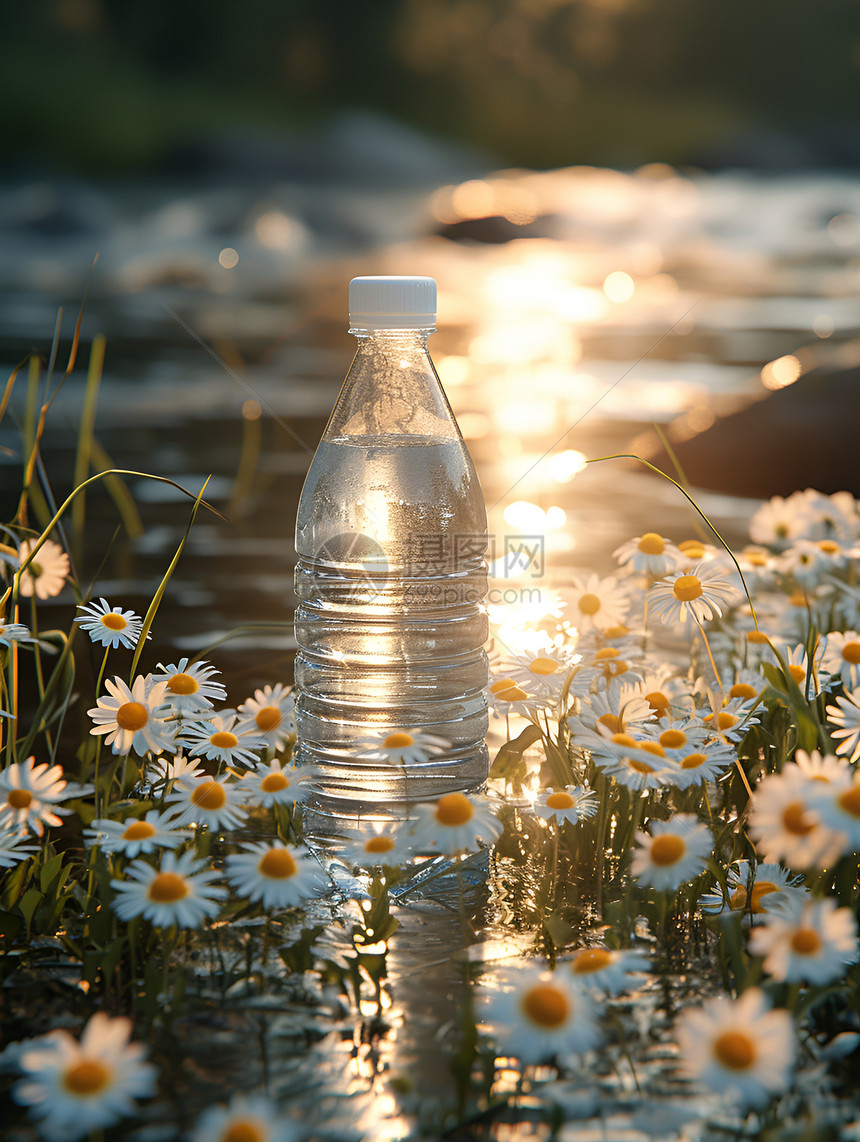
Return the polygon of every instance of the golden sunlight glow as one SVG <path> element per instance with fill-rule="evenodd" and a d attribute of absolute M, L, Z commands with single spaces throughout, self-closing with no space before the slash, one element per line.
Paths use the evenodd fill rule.
<path fill-rule="evenodd" d="M 516 501 L 506 507 L 504 511 L 505 522 L 510 526 L 525 533 L 541 533 L 548 530 L 555 530 L 563 527 L 568 519 L 563 509 L 557 506 L 552 506 L 545 511 L 538 506 L 527 501 Z"/>
<path fill-rule="evenodd" d="M 777 390 L 788 386 L 797 381 L 802 372 L 802 366 L 800 360 L 795 355 L 785 355 L 767 364 L 761 371 L 761 379 L 765 388 L 772 390 Z"/>
<path fill-rule="evenodd" d="M 468 379 L 469 369 L 469 361 L 467 357 L 454 355 L 440 356 L 436 363 L 437 372 L 445 387 L 455 387 L 462 384 Z"/>
<path fill-rule="evenodd" d="M 454 212 L 461 218 L 479 218 L 488 216 L 496 212 L 495 196 L 492 187 L 482 180 L 467 180 L 455 188 L 451 194 L 451 205 Z"/>
<path fill-rule="evenodd" d="M 602 287 L 604 293 L 609 300 L 616 303 L 625 303 L 633 297 L 635 290 L 635 285 L 631 276 L 623 271 L 613 271 L 604 278 Z"/>
<path fill-rule="evenodd" d="M 558 483 L 569 483 L 575 475 L 584 469 L 587 463 L 586 456 L 580 451 L 570 449 L 551 455 L 546 462 L 546 469 L 549 476 Z"/>

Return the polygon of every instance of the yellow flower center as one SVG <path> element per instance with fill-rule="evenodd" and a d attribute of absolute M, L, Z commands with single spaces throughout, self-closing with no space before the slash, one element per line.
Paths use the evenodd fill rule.
<path fill-rule="evenodd" d="M 772 882 L 763 880 L 754 882 L 751 895 L 750 911 L 754 914 L 762 914 L 765 910 L 761 903 L 763 897 L 779 890 L 778 886 Z M 745 888 L 740 884 L 730 896 L 730 907 L 734 910 L 742 910 L 746 908 L 749 900 L 749 896 Z"/>
<path fill-rule="evenodd" d="M 364 852 L 371 854 L 386 854 L 394 850 L 395 844 L 392 838 L 384 835 L 377 835 L 368 839 L 364 846 Z"/>
<path fill-rule="evenodd" d="M 729 691 L 729 698 L 739 698 L 745 700 L 751 699 L 755 697 L 757 692 L 755 688 L 751 684 L 745 683 L 735 683 Z"/>
<path fill-rule="evenodd" d="M 678 749 L 684 746 L 687 741 L 687 735 L 682 731 L 676 728 L 670 728 L 660 734 L 659 741 L 662 746 L 668 749 Z"/>
<path fill-rule="evenodd" d="M 537 657 L 529 665 L 529 671 L 533 674 L 539 676 L 545 676 L 550 675 L 556 672 L 560 669 L 560 664 L 549 658 L 545 657 Z"/>
<path fill-rule="evenodd" d="M 179 695 L 190 695 L 196 693 L 199 689 L 199 685 L 192 675 L 184 672 L 178 672 L 170 677 L 167 683 L 166 689 L 172 693 Z"/>
<path fill-rule="evenodd" d="M 474 812 L 473 807 L 469 801 L 462 793 L 454 792 L 445 795 L 438 800 L 435 812 L 435 818 L 441 824 L 451 827 L 463 825 L 472 819 Z"/>
<path fill-rule="evenodd" d="M 265 1142 L 270 1133 L 257 1120 L 239 1119 L 232 1122 L 226 1131 L 220 1135 L 220 1142 Z"/>
<path fill-rule="evenodd" d="M 275 706 L 268 706 L 263 708 L 256 714 L 255 721 L 256 725 L 261 732 L 266 733 L 275 729 L 282 723 L 282 715 L 280 709 Z"/>
<path fill-rule="evenodd" d="M 839 553 L 840 549 L 838 544 L 831 540 L 820 540 L 817 545 L 822 552 L 829 555 L 835 555 Z"/>
<path fill-rule="evenodd" d="M 612 743 L 627 748 L 636 748 L 639 743 L 629 734 L 625 732 L 622 732 L 613 734 L 611 739 Z"/>
<path fill-rule="evenodd" d="M 652 691 L 645 695 L 645 699 L 654 712 L 661 716 L 668 710 L 670 703 L 669 698 L 661 691 Z"/>
<path fill-rule="evenodd" d="M 133 821 L 124 831 L 121 836 L 125 840 L 141 840 L 150 838 L 157 832 L 156 828 L 152 823 L 145 821 Z"/>
<path fill-rule="evenodd" d="M 699 560 L 703 559 L 705 555 L 705 546 L 700 540 L 687 540 L 679 543 L 679 549 L 688 559 Z"/>
<path fill-rule="evenodd" d="M 383 743 L 383 747 L 387 749 L 401 749 L 411 747 L 414 743 L 414 738 L 406 732 L 395 732 L 386 737 Z"/>
<path fill-rule="evenodd" d="M 297 871 L 297 865 L 291 853 L 287 849 L 274 848 L 267 851 L 262 857 L 257 866 L 261 875 L 268 878 L 283 880 L 294 876 Z"/>
<path fill-rule="evenodd" d="M 677 600 L 687 602 L 699 598 L 703 592 L 702 584 L 698 577 L 694 575 L 682 575 L 673 583 L 673 592 Z"/>
<path fill-rule="evenodd" d="M 578 600 L 578 606 L 581 612 L 586 615 L 595 615 L 601 608 L 601 600 L 596 594 L 590 593 L 586 593 Z"/>
<path fill-rule="evenodd" d="M 608 639 L 619 639 L 625 637 L 629 632 L 629 628 L 621 623 L 607 628 L 603 631 L 603 635 Z"/>
<path fill-rule="evenodd" d="M 575 953 L 572 963 L 572 970 L 577 974 L 588 974 L 602 970 L 611 964 L 613 960 L 611 952 L 604 948 L 585 948 Z"/>
<path fill-rule="evenodd" d="M 223 730 L 216 732 L 210 736 L 209 740 L 210 744 L 220 749 L 234 749 L 238 744 L 238 737 L 230 731 Z"/>
<path fill-rule="evenodd" d="M 852 816 L 860 818 L 860 782 L 841 793 L 838 798 L 838 803 L 839 807 Z"/>
<path fill-rule="evenodd" d="M 782 824 L 786 831 L 797 836 L 806 836 L 814 829 L 814 822 L 810 821 L 805 811 L 805 807 L 801 801 L 793 801 L 784 808 L 782 814 Z"/>
<path fill-rule="evenodd" d="M 650 849 L 651 860 L 656 866 L 667 867 L 675 864 L 683 858 L 687 848 L 685 841 L 677 834 L 665 833 L 653 838 Z"/>
<path fill-rule="evenodd" d="M 193 804 L 202 809 L 212 811 L 220 809 L 225 805 L 227 798 L 224 788 L 219 782 L 212 780 L 201 782 L 193 791 L 190 799 Z"/>
<path fill-rule="evenodd" d="M 860 663 L 860 642 L 852 641 L 844 644 L 842 651 L 842 656 L 843 660 L 851 664 L 856 664 Z"/>
<path fill-rule="evenodd" d="M 749 1069 L 754 1063 L 757 1053 L 755 1044 L 750 1036 L 742 1032 L 734 1031 L 729 1031 L 723 1033 L 714 1040 L 713 1047 L 714 1056 L 724 1066 L 731 1070 L 742 1071 Z"/>
<path fill-rule="evenodd" d="M 173 903 L 188 895 L 188 888 L 184 877 L 176 873 L 167 871 L 157 874 L 148 887 L 147 895 L 150 900 L 158 902 Z"/>
<path fill-rule="evenodd" d="M 537 985 L 529 989 L 522 998 L 522 1008 L 527 1018 L 539 1027 L 554 1028 L 561 1026 L 567 1021 L 570 1011 L 570 1003 L 566 994 L 558 987 L 547 983 Z"/>
<path fill-rule="evenodd" d="M 9 791 L 7 798 L 7 804 L 12 808 L 18 810 L 28 809 L 33 801 L 33 795 L 29 790 L 16 788 Z"/>
<path fill-rule="evenodd" d="M 768 644 L 770 641 L 768 636 L 763 632 L 759 630 L 752 630 L 747 632 L 746 637 L 746 641 L 751 644 L 758 645 Z"/>
<path fill-rule="evenodd" d="M 754 549 L 747 549 L 742 553 L 751 567 L 766 567 L 768 560 L 767 552 Z"/>
<path fill-rule="evenodd" d="M 807 598 L 804 592 L 800 591 L 794 591 L 790 597 L 789 601 L 792 606 L 798 608 L 807 608 L 808 605 Z"/>
<path fill-rule="evenodd" d="M 707 756 L 703 753 L 697 752 L 693 752 L 685 757 L 681 762 L 681 769 L 693 769 L 698 768 L 707 761 Z"/>
<path fill-rule="evenodd" d="M 661 758 L 665 758 L 666 754 L 664 748 L 660 743 L 652 741 L 643 741 L 639 744 L 639 748 L 648 753 Z"/>
<path fill-rule="evenodd" d="M 814 955 L 822 948 L 822 942 L 820 936 L 814 929 L 806 927 L 799 927 L 792 936 L 790 942 L 791 947 L 794 952 L 800 955 Z"/>
<path fill-rule="evenodd" d="M 609 647 L 604 647 L 597 651 L 594 656 L 594 662 L 601 662 L 619 657 L 620 652 L 617 648 Z"/>
<path fill-rule="evenodd" d="M 149 719 L 149 712 L 144 705 L 135 701 L 121 704 L 116 713 L 116 722 L 120 729 L 135 732 L 141 730 L 147 723 Z"/>
<path fill-rule="evenodd" d="M 101 618 L 102 625 L 111 630 L 116 631 L 124 630 L 128 625 L 127 621 L 122 615 L 115 612 L 110 612 L 103 615 Z"/>
<path fill-rule="evenodd" d="M 576 805 L 576 799 L 570 794 L 564 791 L 551 792 L 547 797 L 546 802 L 547 807 L 553 809 L 573 809 Z"/>
<path fill-rule="evenodd" d="M 87 1096 L 93 1095 L 104 1089 L 110 1081 L 112 1072 L 103 1064 L 94 1060 L 84 1060 L 70 1067 L 63 1073 L 62 1084 L 65 1089 L 72 1094 Z"/>
<path fill-rule="evenodd" d="M 726 711 L 720 711 L 717 715 L 717 719 L 716 720 L 719 730 L 723 730 L 731 728 L 741 720 L 736 716 Z"/>
<path fill-rule="evenodd" d="M 623 732 L 623 720 L 618 716 L 612 713 L 608 713 L 598 717 L 598 723 L 604 726 L 614 734 Z"/>
<path fill-rule="evenodd" d="M 512 680 L 508 679 L 495 683 L 490 687 L 491 691 L 499 701 L 511 703 L 523 700 L 528 697 L 527 693 L 523 690 Z"/>
<path fill-rule="evenodd" d="M 655 773 L 655 768 L 640 760 L 634 759 L 627 759 L 627 766 L 636 772 L 643 774 Z"/>
<path fill-rule="evenodd" d="M 788 664 L 788 671 L 795 682 L 799 685 L 805 681 L 807 673 L 805 667 L 799 664 Z"/>
<path fill-rule="evenodd" d="M 260 782 L 260 789 L 264 792 L 279 792 L 289 787 L 289 779 L 282 773 L 279 772 L 267 774 Z"/>
<path fill-rule="evenodd" d="M 639 541 L 638 548 L 640 552 L 651 555 L 660 555 L 664 553 L 665 547 L 665 543 L 662 537 L 656 533 L 645 533 Z"/>

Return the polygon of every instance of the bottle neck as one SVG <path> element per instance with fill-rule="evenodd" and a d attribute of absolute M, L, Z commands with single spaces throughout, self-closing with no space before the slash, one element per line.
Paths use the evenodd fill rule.
<path fill-rule="evenodd" d="M 360 328 L 350 328 L 349 332 L 355 337 L 358 343 L 357 349 L 359 353 L 370 350 L 381 353 L 395 353 L 399 351 L 418 352 L 427 352 L 427 338 L 435 330 L 430 328 L 412 329 L 382 329 L 372 330 Z"/>

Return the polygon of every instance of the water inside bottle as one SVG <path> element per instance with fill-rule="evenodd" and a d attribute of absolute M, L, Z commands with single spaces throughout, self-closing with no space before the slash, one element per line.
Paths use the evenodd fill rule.
<path fill-rule="evenodd" d="M 299 646 L 296 668 L 299 761 L 312 763 L 320 770 L 320 812 L 361 815 L 479 785 L 486 778 L 486 617 L 483 602 L 486 591 L 486 515 L 480 488 L 469 454 L 459 436 L 384 433 L 334 436 L 321 442 L 303 490 L 297 524 L 296 635 Z M 431 733 L 452 743 L 441 756 L 407 766 L 359 757 L 362 739 L 410 730 Z"/>

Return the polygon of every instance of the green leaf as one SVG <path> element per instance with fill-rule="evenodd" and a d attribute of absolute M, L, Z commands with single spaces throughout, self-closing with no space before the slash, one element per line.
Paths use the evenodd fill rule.
<path fill-rule="evenodd" d="M 522 760 L 524 752 L 543 736 L 538 726 L 530 724 L 514 739 L 504 744 L 498 752 L 493 762 L 489 777 L 497 779 L 503 779 L 510 782 L 522 780 L 525 775 L 525 766 Z"/>

